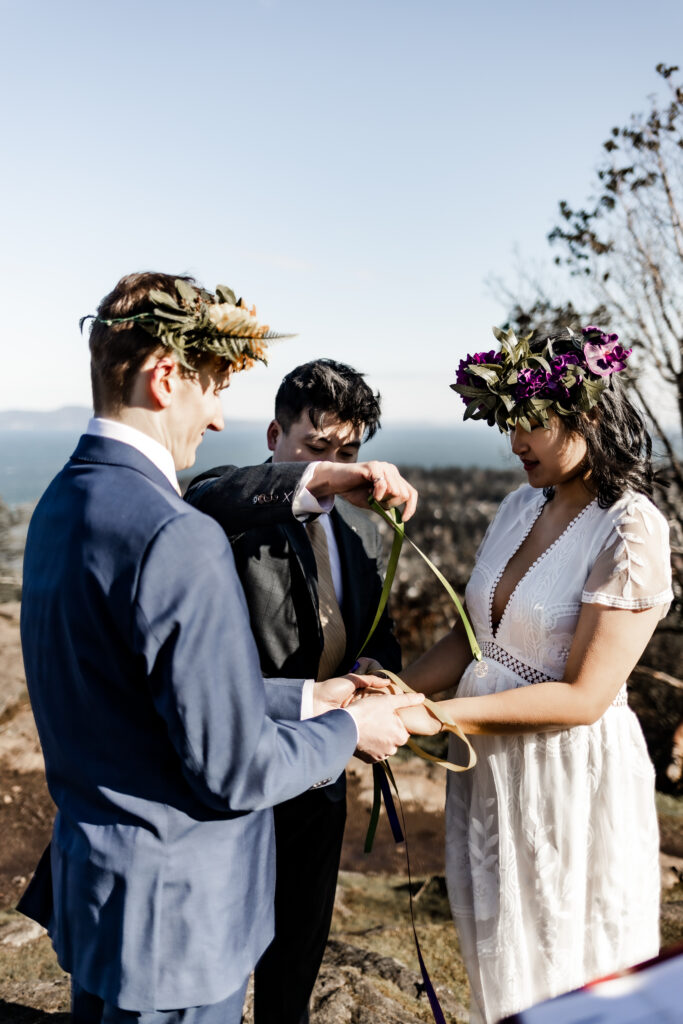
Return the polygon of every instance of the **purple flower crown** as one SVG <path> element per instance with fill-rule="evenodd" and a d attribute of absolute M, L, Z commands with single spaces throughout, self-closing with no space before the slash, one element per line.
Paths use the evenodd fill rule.
<path fill-rule="evenodd" d="M 562 415 L 589 411 L 599 400 L 613 373 L 622 371 L 632 351 L 618 344 L 618 334 L 606 334 L 598 327 L 588 326 L 578 335 L 568 329 L 566 338 L 548 338 L 541 351 L 532 351 L 529 345 L 530 336 L 518 339 L 512 330 L 504 332 L 494 327 L 494 334 L 501 344 L 501 350 L 475 353 L 462 359 L 456 372 L 456 383 L 449 386 L 460 394 L 467 407 L 463 418 L 484 419 L 504 432 L 518 422 L 526 429 L 530 429 L 532 419 L 547 426 L 549 408 Z"/>

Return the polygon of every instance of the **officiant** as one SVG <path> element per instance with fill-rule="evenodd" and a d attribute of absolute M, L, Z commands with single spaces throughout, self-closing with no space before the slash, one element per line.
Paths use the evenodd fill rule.
<path fill-rule="evenodd" d="M 294 675 L 321 679 L 349 671 L 372 623 L 382 590 L 383 566 L 381 537 L 371 516 L 343 500 L 307 505 L 308 514 L 273 522 L 271 494 L 254 501 L 249 529 L 237 517 L 252 489 L 246 471 L 220 466 L 198 477 L 189 488 L 186 499 L 222 524 L 231 542 L 238 573 L 243 584 L 263 675 L 271 677 Z M 346 813 L 346 786 L 343 772 L 333 783 L 290 799 L 275 808 L 277 869 L 275 938 L 255 969 L 254 1024 L 301 1024 L 308 1020 L 308 1004 L 329 935 Z M 297 367 L 284 377 L 275 399 L 274 417 L 264 434 L 274 467 L 290 472 L 292 488 L 331 464 L 351 466 L 357 462 L 362 443 L 375 435 L 380 425 L 380 400 L 357 370 L 333 360 L 321 358 Z M 386 609 L 365 653 L 391 670 L 400 670 L 400 651 Z"/>

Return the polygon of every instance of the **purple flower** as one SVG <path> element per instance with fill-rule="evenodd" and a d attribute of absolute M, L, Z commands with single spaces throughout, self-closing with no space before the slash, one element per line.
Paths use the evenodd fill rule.
<path fill-rule="evenodd" d="M 611 334 L 607 334 L 600 328 L 596 326 L 589 326 L 582 329 L 582 334 L 586 337 L 593 335 L 598 335 L 600 339 L 601 343 L 612 342 L 616 342 L 619 336 L 615 333 Z"/>
<path fill-rule="evenodd" d="M 536 369 L 527 368 L 518 372 L 517 382 L 515 386 L 515 397 L 518 402 L 536 397 L 557 398 L 565 399 L 569 397 L 569 392 L 563 380 L 564 364 L 561 356 L 558 360 L 559 365 L 555 365 L 554 360 L 550 371 L 546 371 L 540 368 Z"/>
<path fill-rule="evenodd" d="M 502 353 L 491 350 L 488 352 L 484 352 L 476 353 L 472 356 L 468 356 L 466 361 L 478 364 L 494 363 L 499 363 L 502 358 Z"/>
<path fill-rule="evenodd" d="M 487 386 L 483 379 L 475 374 L 471 373 L 469 368 L 472 364 L 479 365 L 490 363 L 500 363 L 502 359 L 502 354 L 491 349 L 489 352 L 481 352 L 470 355 L 461 360 L 456 371 L 456 383 L 486 391 Z M 471 396 L 461 395 L 463 403 L 467 405 L 471 400 Z"/>
<path fill-rule="evenodd" d="M 563 372 L 568 365 L 579 365 L 580 361 L 577 353 L 571 352 L 567 352 L 553 357 L 551 361 L 551 366 L 560 372 Z"/>
<path fill-rule="evenodd" d="M 617 343 L 619 337 L 613 334 L 608 336 L 603 334 L 600 342 L 596 343 L 587 342 L 584 347 L 583 353 L 589 370 L 595 375 L 601 377 L 606 377 L 625 368 L 627 360 L 631 354 L 632 349 L 626 349 Z"/>
<path fill-rule="evenodd" d="M 470 376 L 467 367 L 467 360 L 461 360 L 456 371 L 456 383 L 460 385 L 467 385 L 470 381 Z"/>
<path fill-rule="evenodd" d="M 546 397 L 558 398 L 569 399 L 569 392 L 563 380 L 561 375 L 556 372 L 546 372 L 545 375 L 546 380 L 544 389 Z"/>
<path fill-rule="evenodd" d="M 541 369 L 533 369 L 527 368 L 518 372 L 517 381 L 515 388 L 515 398 L 519 401 L 524 399 L 533 397 L 543 389 L 546 383 L 546 373 Z"/>

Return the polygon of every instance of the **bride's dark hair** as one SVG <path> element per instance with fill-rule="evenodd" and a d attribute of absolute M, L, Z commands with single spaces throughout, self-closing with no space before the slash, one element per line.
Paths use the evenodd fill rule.
<path fill-rule="evenodd" d="M 560 418 L 567 430 L 583 437 L 587 446 L 586 467 L 591 470 L 590 484 L 595 490 L 600 508 L 608 508 L 629 489 L 651 496 L 653 492 L 654 472 L 651 459 L 652 442 L 642 416 L 627 396 L 620 373 L 613 373 L 609 378 L 607 388 L 603 391 L 597 404 L 589 413 L 573 413 Z M 554 492 L 552 487 L 543 490 L 547 498 L 551 498 Z M 548 335 L 543 335 L 543 341 L 547 341 Z"/>

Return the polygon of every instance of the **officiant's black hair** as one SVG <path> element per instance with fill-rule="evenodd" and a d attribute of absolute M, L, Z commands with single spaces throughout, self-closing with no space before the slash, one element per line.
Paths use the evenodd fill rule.
<path fill-rule="evenodd" d="M 364 375 L 347 365 L 327 358 L 322 358 L 297 366 L 284 377 L 275 398 L 275 417 L 286 433 L 306 410 L 313 426 L 320 428 L 325 413 L 333 414 L 341 423 L 352 423 L 354 428 L 365 428 L 365 440 L 372 438 L 380 427 L 380 394 L 373 392 L 364 379 Z"/>

